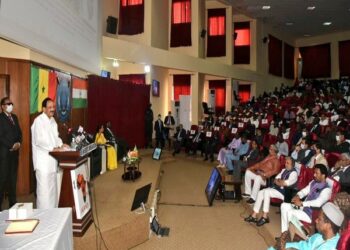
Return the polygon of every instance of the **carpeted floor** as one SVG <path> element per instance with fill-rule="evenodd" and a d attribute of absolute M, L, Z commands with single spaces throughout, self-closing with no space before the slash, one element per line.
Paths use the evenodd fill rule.
<path fill-rule="evenodd" d="M 203 250 L 222 249 L 265 249 L 274 242 L 273 238 L 279 233 L 279 215 L 275 214 L 276 208 L 272 208 L 272 222 L 260 228 L 242 221 L 251 211 L 251 207 L 244 202 L 236 204 L 231 201 L 214 201 L 213 206 L 209 208 L 204 192 L 211 170 L 215 163 L 203 162 L 201 158 L 194 159 L 183 155 L 177 156 L 173 158 L 164 151 L 163 158 L 164 162 L 161 167 L 163 173 L 160 182 L 161 197 L 158 206 L 158 215 L 160 224 L 170 228 L 170 232 L 169 237 L 158 238 L 155 234 L 151 234 L 150 240 L 134 248 L 138 250 L 151 249 L 177 249 L 199 249 Z"/>

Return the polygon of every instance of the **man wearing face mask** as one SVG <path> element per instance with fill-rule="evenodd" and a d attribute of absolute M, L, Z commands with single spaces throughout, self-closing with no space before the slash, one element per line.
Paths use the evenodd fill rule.
<path fill-rule="evenodd" d="M 9 97 L 4 97 L 1 101 L 1 105 L 2 113 L 0 113 L 0 212 L 2 209 L 1 207 L 6 186 L 7 188 L 9 203 L 9 207 L 11 207 L 17 202 L 16 197 L 16 187 L 17 181 L 18 163 L 19 151 L 21 144 L 22 138 L 22 134 L 21 130 L 19 126 L 18 120 L 16 115 L 12 113 L 13 108 L 13 104 Z"/>
<path fill-rule="evenodd" d="M 46 97 L 42 103 L 43 112 L 37 117 L 35 119 L 31 127 L 32 141 L 33 162 L 37 183 L 37 187 L 36 191 L 37 197 L 37 209 L 45 209 L 58 207 L 58 190 L 57 179 L 58 165 L 56 160 L 48 153 L 51 151 L 60 151 L 70 147 L 64 144 L 59 136 L 57 124 L 54 118 L 55 110 L 55 106 L 53 100 Z"/>
<path fill-rule="evenodd" d="M 156 120 L 154 124 L 154 128 L 156 135 L 156 147 L 159 147 L 163 149 L 165 143 L 164 140 L 164 132 L 165 134 L 164 128 L 164 124 L 161 118 L 161 116 L 159 113 L 157 121 Z"/>
<path fill-rule="evenodd" d="M 349 150 L 350 144 L 346 141 L 345 136 L 343 131 L 339 130 L 336 134 L 336 145 L 334 145 L 329 148 L 328 147 L 328 151 L 332 152 L 341 153 L 349 153 Z"/>

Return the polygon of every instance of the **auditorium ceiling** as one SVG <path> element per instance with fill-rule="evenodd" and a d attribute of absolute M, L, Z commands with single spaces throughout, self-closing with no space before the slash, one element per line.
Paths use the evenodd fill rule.
<path fill-rule="evenodd" d="M 221 1 L 231 4 L 233 7 L 233 14 L 237 13 L 244 14 L 250 17 L 260 19 L 278 29 L 282 29 L 295 37 L 313 36 L 342 31 L 350 31 L 350 0 L 223 0 Z"/>

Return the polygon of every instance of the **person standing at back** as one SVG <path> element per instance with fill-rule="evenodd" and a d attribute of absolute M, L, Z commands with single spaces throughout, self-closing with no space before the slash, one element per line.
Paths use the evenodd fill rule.
<path fill-rule="evenodd" d="M 2 203 L 4 195 L 5 190 L 6 186 L 7 188 L 9 203 L 9 207 L 11 207 L 17 202 L 16 197 L 16 188 L 17 180 L 18 164 L 19 150 L 21 145 L 22 137 L 22 133 L 19 125 L 18 120 L 16 115 L 12 113 L 13 108 L 13 104 L 8 96 L 1 99 L 1 105 L 2 113 L 0 113 L 0 212 L 2 208 Z"/>
<path fill-rule="evenodd" d="M 57 177 L 58 165 L 56 160 L 48 153 L 51 151 L 60 151 L 69 146 L 64 144 L 59 136 L 57 124 L 54 118 L 55 110 L 55 106 L 53 100 L 49 98 L 43 99 L 42 106 L 43 112 L 37 117 L 35 119 L 31 127 L 32 139 L 33 162 L 37 184 L 36 195 L 37 193 L 37 209 L 44 209 L 58 207 L 58 192 Z"/>

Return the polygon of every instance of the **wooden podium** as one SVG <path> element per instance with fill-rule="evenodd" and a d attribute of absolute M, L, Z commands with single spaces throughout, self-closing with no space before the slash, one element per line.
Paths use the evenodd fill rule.
<path fill-rule="evenodd" d="M 76 151 L 64 151 L 50 152 L 50 155 L 54 157 L 58 162 L 60 167 L 63 171 L 63 175 L 60 194 L 58 207 L 72 207 L 73 229 L 73 235 L 79 237 L 83 236 L 86 231 L 89 227 L 92 222 L 93 222 L 91 206 L 91 202 L 88 189 L 87 180 L 84 178 L 80 178 L 81 180 L 76 180 L 75 173 L 89 164 L 88 157 L 89 153 L 96 148 L 96 144 L 93 145 L 91 144 L 90 148 L 86 150 Z M 78 191 L 77 185 L 79 188 L 79 192 L 81 192 L 80 196 L 84 196 L 84 205 L 82 206 L 84 210 L 82 215 L 81 211 L 77 211 L 77 209 L 81 209 L 81 205 L 77 204 L 77 193 L 73 193 Z M 77 176 L 81 177 L 82 173 Z"/>

